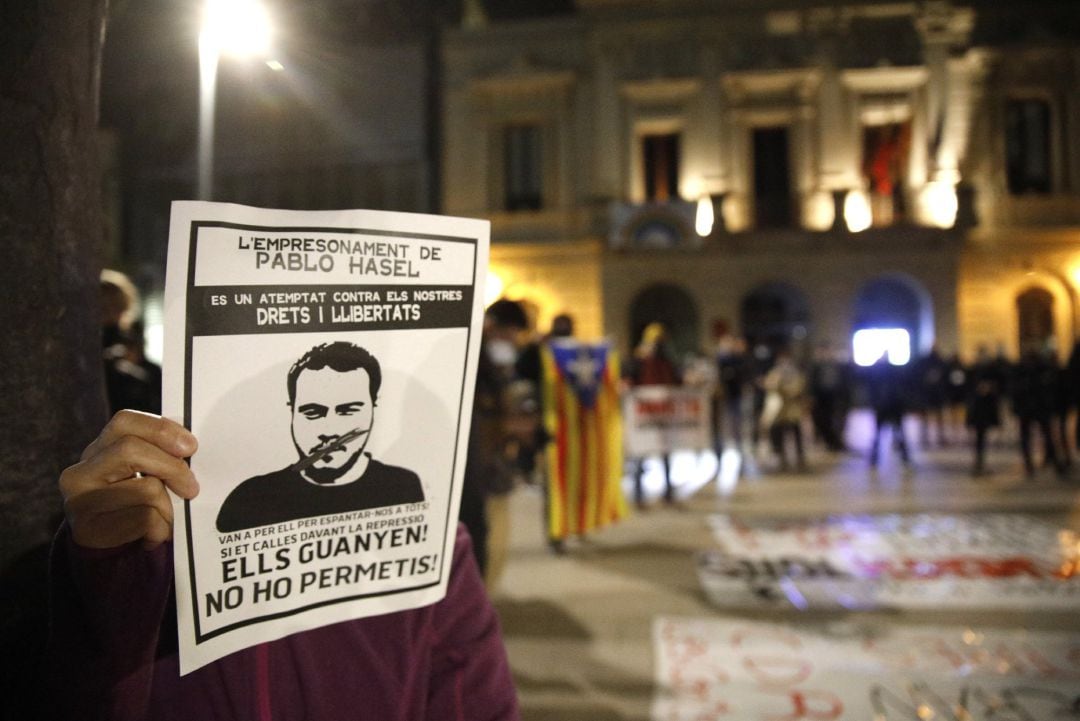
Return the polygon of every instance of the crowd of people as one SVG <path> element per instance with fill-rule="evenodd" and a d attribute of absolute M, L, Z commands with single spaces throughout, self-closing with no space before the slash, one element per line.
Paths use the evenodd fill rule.
<path fill-rule="evenodd" d="M 1060 363 L 1053 348 L 1029 348 L 1015 361 L 981 346 L 974 361 L 965 364 L 956 354 L 945 356 L 936 348 L 903 364 L 894 364 L 886 353 L 868 367 L 853 364 L 844 350 L 823 344 L 804 360 L 787 347 L 754 342 L 726 332 L 717 339 L 710 353 L 693 354 L 686 364 L 684 381 L 710 389 L 713 399 L 713 432 L 717 455 L 729 447 L 755 454 L 761 440 L 767 439 L 774 467 L 782 471 L 807 469 L 805 429 L 812 429 L 813 440 L 828 452 L 848 451 L 845 433 L 848 415 L 857 405 L 872 411 L 875 429 L 866 452 L 870 467 L 877 467 L 883 451 L 890 443 L 906 466 L 912 463 L 912 439 L 922 447 L 970 447 L 972 454 L 971 474 L 979 476 L 987 472 L 986 452 L 989 439 L 996 430 L 998 441 L 1017 445 L 1025 472 L 1029 477 L 1045 466 L 1065 477 L 1080 446 L 1080 341 L 1066 363 Z M 904 420 L 915 418 L 918 438 L 907 439 Z"/>

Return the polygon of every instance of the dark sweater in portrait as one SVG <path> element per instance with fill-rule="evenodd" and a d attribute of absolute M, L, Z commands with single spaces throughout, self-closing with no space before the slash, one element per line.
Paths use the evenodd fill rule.
<path fill-rule="evenodd" d="M 217 530 L 224 533 L 297 519 L 423 501 L 424 495 L 421 483 L 416 473 L 410 470 L 382 463 L 369 457 L 368 467 L 361 478 L 351 483 L 340 485 L 320 485 L 307 481 L 300 471 L 287 468 L 248 479 L 232 491 L 222 505 L 217 518 Z"/>

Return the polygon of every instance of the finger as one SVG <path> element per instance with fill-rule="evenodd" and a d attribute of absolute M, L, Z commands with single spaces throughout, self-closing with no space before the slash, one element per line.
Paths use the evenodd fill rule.
<path fill-rule="evenodd" d="M 128 436 L 140 438 L 160 448 L 165 452 L 178 458 L 190 457 L 197 449 L 197 441 L 194 435 L 180 424 L 161 416 L 130 410 L 122 410 L 115 414 L 99 435 L 83 452 L 82 459 L 86 460 L 98 454 L 121 438 Z"/>
<path fill-rule="evenodd" d="M 94 456 L 65 470 L 60 477 L 60 489 L 65 498 L 109 484 L 132 478 L 139 474 L 158 478 L 182 497 L 191 498 L 198 493 L 198 485 L 190 469 L 185 462 L 166 453 L 159 448 L 139 438 L 129 436 L 120 439 Z"/>
<path fill-rule="evenodd" d="M 154 508 L 167 523 L 171 524 L 173 519 L 172 503 L 162 482 L 155 478 L 144 477 L 140 479 L 130 479 L 99 487 L 72 496 L 65 501 L 65 513 L 75 526 L 82 520 L 114 512 L 131 507 L 145 507 Z"/>
<path fill-rule="evenodd" d="M 159 479 L 169 488 L 182 497 L 190 499 L 198 493 L 198 484 L 187 463 L 140 437 L 134 436 L 122 436 L 110 445 L 101 447 L 98 453 L 64 472 L 61 477 L 61 490 L 67 495 L 97 487 L 105 483 L 114 483 L 134 477 L 139 473 Z"/>
<path fill-rule="evenodd" d="M 173 537 L 173 523 L 168 523 L 159 515 L 154 515 L 150 516 L 149 523 L 149 527 L 143 537 L 143 547 L 150 550 L 167 541 Z"/>

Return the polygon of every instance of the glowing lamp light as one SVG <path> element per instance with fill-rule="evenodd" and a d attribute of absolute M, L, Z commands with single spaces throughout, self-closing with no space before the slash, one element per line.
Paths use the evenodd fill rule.
<path fill-rule="evenodd" d="M 501 297 L 505 287 L 503 280 L 495 273 L 489 270 L 486 278 L 484 294 L 485 307 L 490 305 Z"/>
<path fill-rule="evenodd" d="M 695 230 L 700 237 L 706 237 L 710 235 L 713 229 L 715 218 L 713 205 L 711 197 L 707 194 L 701 196 L 697 202 L 697 206 L 695 222 Z"/>
<path fill-rule="evenodd" d="M 898 328 L 870 328 L 856 331 L 853 336 L 852 342 L 854 362 L 858 365 L 864 367 L 874 365 L 885 353 L 890 364 L 898 366 L 907 364 L 911 358 L 911 349 L 910 334 L 906 329 Z"/>
<path fill-rule="evenodd" d="M 265 54 L 270 45 L 271 27 L 269 16 L 264 6 L 257 0 L 208 0 L 204 9 L 203 24 L 200 40 L 218 51 L 242 57 Z"/>
<path fill-rule="evenodd" d="M 953 227 L 955 223 L 958 211 L 958 200 L 955 188 L 952 184 L 940 181 L 931 181 L 925 188 L 923 198 L 926 215 L 930 223 L 937 227 L 945 229 Z"/>
<path fill-rule="evenodd" d="M 861 232 L 869 228 L 872 223 L 872 213 L 869 198 L 866 192 L 862 190 L 854 189 L 848 192 L 845 198 L 843 211 L 845 222 L 849 231 L 853 233 Z"/>
<path fill-rule="evenodd" d="M 747 229 L 749 225 L 749 210 L 745 197 L 737 193 L 728 193 L 723 198 L 721 205 L 721 210 L 724 226 L 729 232 L 737 233 Z"/>
<path fill-rule="evenodd" d="M 827 231 L 834 226 L 836 210 L 832 195 L 827 191 L 817 191 L 811 194 L 806 204 L 805 217 L 805 225 L 808 229 L 821 232 Z"/>

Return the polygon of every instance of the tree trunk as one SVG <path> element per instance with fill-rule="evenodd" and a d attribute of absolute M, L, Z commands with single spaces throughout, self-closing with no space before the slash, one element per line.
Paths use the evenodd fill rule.
<path fill-rule="evenodd" d="M 48 538 L 52 529 L 46 524 L 58 511 L 56 479 L 103 423 L 105 413 L 98 308 L 102 222 L 96 144 L 98 81 L 106 4 L 105 0 L 6 0 L 0 27 L 0 137 L 4 137 L 4 151 L 0 155 L 0 272 L 4 286 L 3 323 L 7 337 L 2 349 L 0 444 L 0 568 L 21 551 Z"/>
<path fill-rule="evenodd" d="M 0 317 L 6 338 L 0 348 L 0 533 L 0 630 L 5 667 L 12 670 L 0 684 L 6 718 L 16 718 L 20 704 L 8 694 L 26 696 L 20 682 L 31 675 L 39 646 L 14 649 L 14 644 L 41 643 L 35 636 L 44 613 L 44 551 L 62 510 L 56 488 L 59 472 L 74 461 L 105 420 L 98 297 L 102 219 L 96 144 L 99 76 L 107 0 L 0 0 L 0 209 L 0 285 L 4 289 Z"/>

